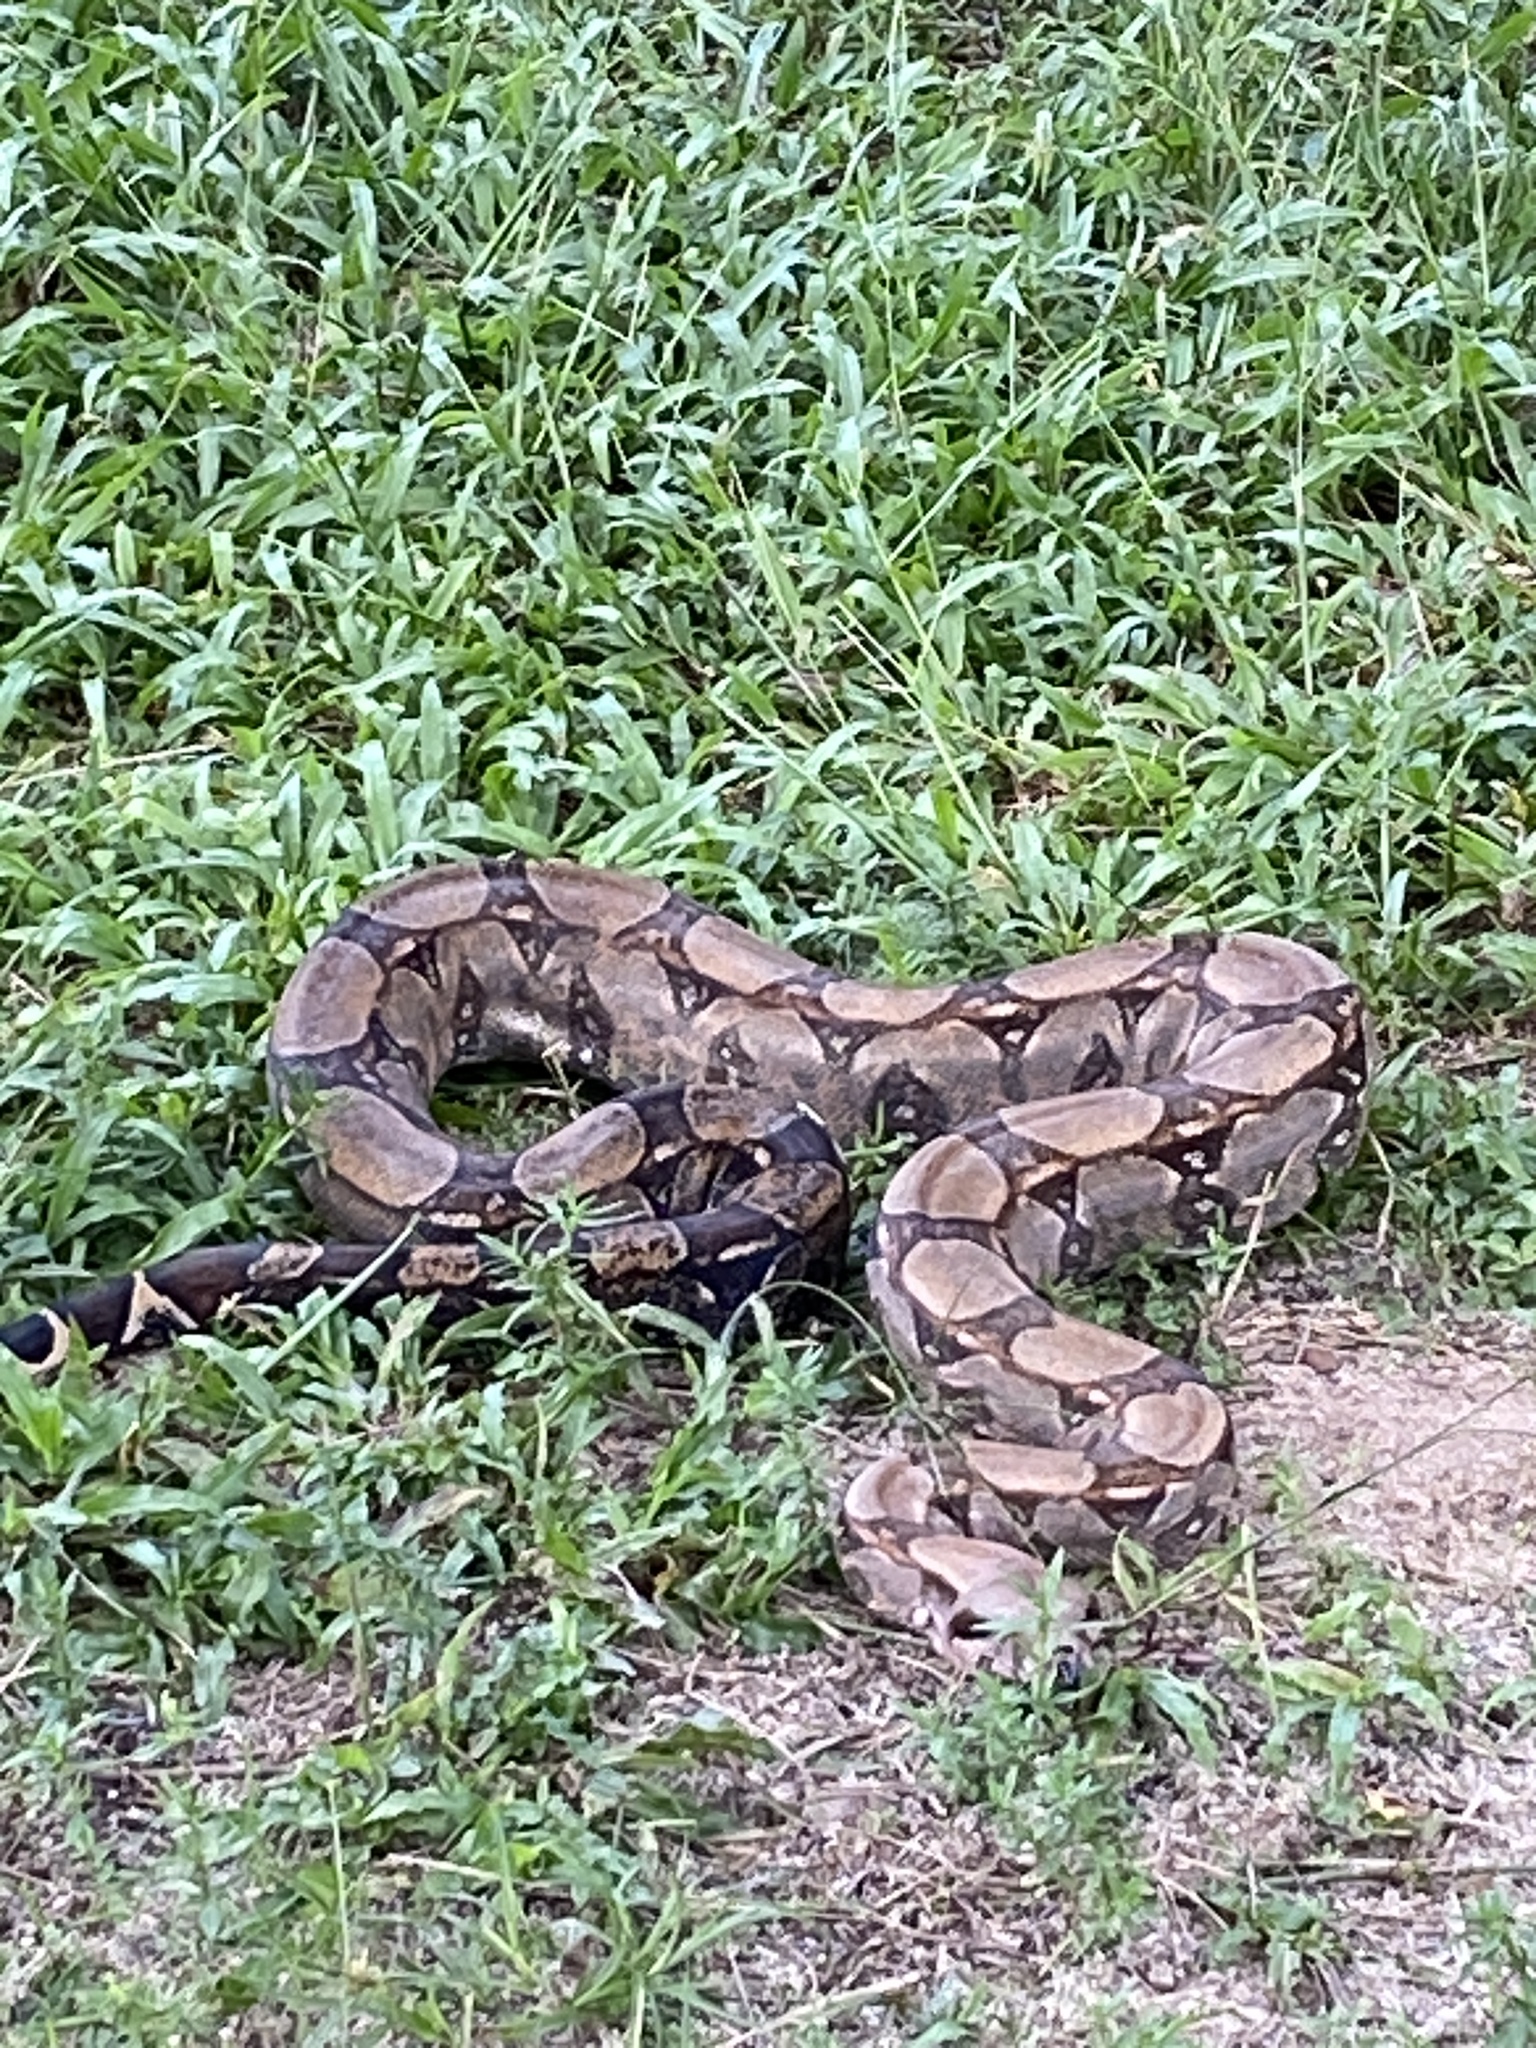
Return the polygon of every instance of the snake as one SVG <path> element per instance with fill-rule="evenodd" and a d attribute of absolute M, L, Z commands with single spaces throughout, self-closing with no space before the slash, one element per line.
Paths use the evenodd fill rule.
<path fill-rule="evenodd" d="M 1038 1597 L 1045 1558 L 1102 1563 L 1129 1537 L 1166 1565 L 1185 1562 L 1229 1522 L 1237 1487 L 1232 1417 L 1200 1369 L 1138 1336 L 1066 1313 L 1050 1290 L 1150 1248 L 1252 1238 L 1291 1217 L 1357 1152 L 1374 1046 L 1362 994 L 1340 966 L 1303 943 L 1247 929 L 1132 937 L 977 980 L 913 986 L 853 978 L 769 942 L 655 877 L 516 855 L 421 869 L 386 883 L 347 909 L 304 954 L 278 1001 L 265 1055 L 271 1104 L 291 1137 L 301 1187 L 333 1239 L 197 1247 L 83 1289 L 0 1328 L 0 1344 L 35 1371 L 61 1364 L 78 1338 L 116 1357 L 264 1308 L 292 1308 L 337 1282 L 361 1308 L 426 1293 L 451 1317 L 527 1288 L 515 1249 L 563 1244 L 585 1289 L 611 1308 L 663 1308 L 718 1337 L 756 1296 L 811 1299 L 840 1281 L 853 1211 L 845 1149 L 872 1136 L 910 1140 L 870 1229 L 866 1284 L 891 1352 L 943 1416 L 940 1448 L 873 1457 L 843 1492 L 837 1550 L 846 1581 L 875 1615 L 916 1630 L 958 1662 L 1013 1628 Z M 452 1067 L 507 1060 L 542 1062 L 608 1093 L 561 1128 L 511 1152 L 454 1136 L 433 1114 L 433 1093 Z"/>

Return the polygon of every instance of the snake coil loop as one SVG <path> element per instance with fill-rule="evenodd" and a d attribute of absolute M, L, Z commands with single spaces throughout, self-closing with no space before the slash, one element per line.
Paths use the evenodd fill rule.
<path fill-rule="evenodd" d="M 1371 1050 L 1361 995 L 1334 964 L 1302 945 L 1251 932 L 1132 940 L 984 980 L 921 988 L 868 984 L 807 963 L 648 877 L 515 858 L 435 868 L 385 886 L 346 912 L 302 959 L 278 1006 L 267 1057 L 273 1104 L 300 1144 L 304 1190 L 344 1242 L 207 1247 L 106 1282 L 0 1329 L 0 1343 L 36 1367 L 62 1358 L 72 1325 L 115 1353 L 162 1341 L 246 1304 L 292 1304 L 326 1281 L 358 1280 L 362 1302 L 429 1290 L 467 1308 L 506 1285 L 492 1240 L 536 1218 L 551 1193 L 576 1192 L 604 1217 L 575 1233 L 584 1282 L 608 1303 L 660 1302 L 717 1331 L 764 1286 L 837 1277 L 850 1207 L 839 1146 L 880 1127 L 922 1141 L 893 1179 L 879 1211 L 868 1283 L 894 1351 L 942 1397 L 966 1433 L 942 1472 L 886 1457 L 855 1477 L 842 1506 L 844 1572 L 875 1611 L 925 1631 L 950 1654 L 1032 1603 L 1037 1551 L 1102 1558 L 1123 1530 L 1174 1563 L 1219 1525 L 1233 1492 L 1232 1434 L 1225 1406 L 1195 1368 L 1144 1343 L 1058 1312 L 1042 1290 L 1144 1246 L 1266 1229 L 1298 1211 L 1358 1145 Z M 449 1136 L 431 1115 L 433 1089 L 455 1063 L 508 1057 L 546 1059 L 625 1091 L 516 1155 L 480 1151 Z"/>

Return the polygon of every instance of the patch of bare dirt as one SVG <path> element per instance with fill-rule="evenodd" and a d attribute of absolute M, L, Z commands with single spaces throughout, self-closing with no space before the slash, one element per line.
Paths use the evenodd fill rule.
<path fill-rule="evenodd" d="M 963 2015 L 967 1991 L 986 1993 L 986 2011 L 958 2038 L 979 2044 L 1118 2041 L 1117 2021 L 1184 2023 L 1171 2039 L 1234 2048 L 1261 2035 L 1267 2043 L 1487 2042 L 1491 2013 L 1464 1919 L 1465 1900 L 1498 1879 L 1515 1899 L 1531 1896 L 1525 1873 L 1536 1868 L 1536 1787 L 1529 1744 L 1424 1754 L 1373 1744 L 1370 1764 L 1392 1809 L 1412 1819 L 1416 1842 L 1440 1830 L 1442 1850 L 1343 1855 L 1312 1811 L 1321 1773 L 1308 1763 L 1281 1775 L 1229 1742 L 1215 1771 L 1187 1762 L 1141 1792 L 1123 1855 L 1151 1873 L 1157 1904 L 1134 1935 L 1104 1952 L 1083 1955 L 1073 1899 L 1041 1878 L 1027 1844 L 1028 1815 L 1013 1816 L 1024 1847 L 1005 1847 L 986 1808 L 957 1805 L 943 1789 L 909 1723 L 910 1702 L 933 1693 L 933 1678 L 881 1643 L 803 1656 L 695 1664 L 649 1686 L 639 1724 L 656 1735 L 703 1711 L 760 1734 L 769 1753 L 712 1765 L 694 1790 L 742 1817 L 739 1828 L 684 1856 L 680 1876 L 724 1905 L 754 1898 L 790 1914 L 737 1939 L 721 1989 L 733 2011 L 710 2048 L 802 2039 L 812 2024 L 847 2048 L 902 2048 L 944 2009 Z M 1255 1885 L 1298 1902 L 1323 1896 L 1328 1938 L 1298 1964 L 1283 1942 L 1222 1953 L 1234 1898 Z"/>
<path fill-rule="evenodd" d="M 164 1850 L 166 1824 L 159 1779 L 167 1769 L 195 1777 L 214 1801 L 225 1788 L 231 1805 L 248 1795 L 253 1785 L 291 1770 L 303 1757 L 356 1723 L 353 1675 L 338 1667 L 322 1674 L 274 1661 L 239 1673 L 218 1728 L 187 1749 L 164 1752 L 137 1690 L 114 1698 L 105 1691 L 89 1753 L 77 1748 L 70 1765 L 90 1786 L 86 1817 L 98 1845 L 108 1845 L 116 1871 L 125 1879 Z M 64 1947 L 82 1947 L 110 1974 L 156 1980 L 163 1968 L 165 1911 L 163 1899 L 135 1900 L 114 1918 L 115 1899 L 103 1899 L 100 1872 L 77 1841 L 68 1811 L 44 1801 L 13 1777 L 0 1801 L 0 2021 L 13 2012 Z"/>
<path fill-rule="evenodd" d="M 734 2015 L 712 2048 L 817 2037 L 858 2048 L 899 2048 L 969 1987 L 986 1991 L 988 2010 L 959 2037 L 977 2043 L 1116 2042 L 1133 2022 L 1166 2024 L 1170 2040 L 1228 2048 L 1240 2043 L 1485 2043 L 1493 2034 L 1489 1952 L 1468 1922 L 1468 1903 L 1496 1883 L 1518 1911 L 1536 1907 L 1536 1748 L 1526 1733 L 1479 1712 L 1497 1689 L 1531 1677 L 1530 1595 L 1536 1578 L 1528 1479 L 1536 1433 L 1536 1334 L 1523 1317 L 1481 1314 L 1392 1328 L 1317 1274 L 1274 1277 L 1248 1290 L 1221 1334 L 1244 1368 L 1235 1401 L 1257 1551 L 1252 1622 L 1272 1660 L 1312 1653 L 1288 1603 L 1329 1556 L 1363 1558 L 1458 1674 L 1460 1694 L 1443 1723 L 1419 1711 L 1365 1713 L 1353 1774 L 1372 1828 L 1355 1840 L 1327 1818 L 1326 1768 L 1315 1743 L 1280 1761 L 1260 1753 L 1273 1719 L 1223 1665 L 1237 1631 L 1231 1601 L 1190 1602 L 1170 1617 L 1151 1659 L 1205 1685 L 1227 1715 L 1215 1769 L 1186 1757 L 1135 1793 L 1139 1823 L 1123 1853 L 1151 1874 L 1157 1907 L 1126 1941 L 1083 1955 L 1073 1900 L 1038 1872 L 1026 1814 L 1013 1814 L 1008 1847 L 991 1812 L 950 1798 L 912 1725 L 911 1706 L 941 1697 L 947 1683 L 920 1646 L 872 1636 L 806 1655 L 659 1664 L 635 1699 L 627 1733 L 658 1735 L 695 1715 L 719 1716 L 758 1738 L 761 1753 L 710 1764 L 699 1787 L 741 1824 L 683 1859 L 686 1879 L 724 1899 L 758 1898 L 794 1913 L 741 1941 L 728 1969 Z M 1264 1914 L 1283 1922 L 1289 1904 L 1319 1931 L 1265 1940 Z M 1266 1901 L 1244 1927 L 1243 1899 Z"/>
<path fill-rule="evenodd" d="M 1536 1328 L 1525 1316 L 1490 1313 L 1422 1320 L 1396 1331 L 1370 1309 L 1334 1297 L 1297 1303 L 1281 1279 L 1254 1292 L 1223 1328 L 1223 1340 L 1243 1365 L 1243 1380 L 1232 1401 L 1252 1493 L 1281 1459 L 1297 1476 L 1312 1536 L 1342 1542 L 1408 1581 L 1442 1618 L 1466 1617 L 1457 1639 L 1476 1649 L 1476 1617 L 1520 1608 L 1536 1583 L 1531 1471 L 1536 1435 Z"/>

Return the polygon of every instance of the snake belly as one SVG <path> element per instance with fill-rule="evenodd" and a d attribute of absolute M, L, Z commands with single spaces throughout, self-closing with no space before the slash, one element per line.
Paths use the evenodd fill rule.
<path fill-rule="evenodd" d="M 1251 932 L 1134 939 L 978 981 L 910 988 L 851 979 L 782 950 L 648 876 L 512 858 L 428 869 L 381 888 L 344 913 L 305 955 L 280 999 L 267 1050 L 271 1100 L 296 1141 L 303 1189 L 340 1242 L 209 1246 L 94 1286 L 0 1329 L 0 1343 L 37 1368 L 62 1359 L 73 1327 L 114 1354 L 162 1341 L 244 1307 L 294 1304 L 325 1283 L 347 1280 L 360 1303 L 428 1291 L 464 1311 L 517 1286 L 496 1239 L 548 1235 L 552 1199 L 579 1198 L 572 1248 L 585 1286 L 611 1304 L 660 1303 L 718 1332 L 756 1292 L 835 1281 L 848 1231 L 849 1192 L 839 1147 L 881 1130 L 919 1141 L 880 1203 L 867 1281 L 893 1351 L 939 1397 L 961 1431 L 954 1451 L 926 1464 L 889 1456 L 860 1472 L 845 1494 L 839 1551 L 848 1580 L 875 1611 L 924 1631 L 949 1652 L 1033 1601 L 1039 1553 L 1101 1559 L 1124 1532 L 1177 1563 L 1221 1523 L 1233 1492 L 1232 1431 L 1223 1402 L 1194 1367 L 1143 1342 L 1057 1311 L 1044 1289 L 1147 1246 L 1254 1234 L 1292 1216 L 1357 1149 L 1369 1070 L 1370 1030 L 1358 991 L 1337 966 L 1302 944 Z M 621 1092 L 520 1153 L 488 1152 L 455 1139 L 432 1116 L 433 1090 L 455 1064 L 537 1058 Z"/>

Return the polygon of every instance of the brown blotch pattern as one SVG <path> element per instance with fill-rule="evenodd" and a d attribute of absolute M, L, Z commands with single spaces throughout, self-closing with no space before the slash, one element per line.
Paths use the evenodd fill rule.
<path fill-rule="evenodd" d="M 371 952 L 353 940 L 327 934 L 310 950 L 280 999 L 270 1035 L 271 1050 L 281 1057 L 299 1059 L 357 1045 L 363 1039 L 385 986 L 385 971 Z"/>
<path fill-rule="evenodd" d="M 484 910 L 489 892 L 486 878 L 478 868 L 449 868 L 427 872 L 366 897 L 357 908 L 384 924 L 415 932 L 433 932 L 475 920 Z"/>

